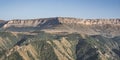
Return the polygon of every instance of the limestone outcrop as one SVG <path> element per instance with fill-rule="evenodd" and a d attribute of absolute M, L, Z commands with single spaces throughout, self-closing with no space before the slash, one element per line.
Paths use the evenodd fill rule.
<path fill-rule="evenodd" d="M 24 32 L 32 31 L 41 30 L 52 33 L 57 32 L 67 32 L 74 33 L 72 32 L 82 33 L 90 35 L 100 35 L 111 36 L 109 37 L 114 36 L 119 36 L 120 34 L 119 35 L 120 31 L 120 20 L 119 18 L 113 19 L 80 19 L 76 18 L 64 17 L 56 17 L 54 18 L 46 18 L 34 19 L 30 19 L 22 20 L 20 19 L 10 20 L 5 23 L 1 25 L 2 29 L 2 30 L 9 31 L 22 31 L 20 32 L 26 31 Z"/>

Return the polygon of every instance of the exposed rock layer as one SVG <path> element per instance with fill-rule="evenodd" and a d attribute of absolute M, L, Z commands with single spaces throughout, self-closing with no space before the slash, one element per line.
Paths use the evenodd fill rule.
<path fill-rule="evenodd" d="M 101 35 L 109 37 L 118 36 L 120 35 L 119 32 L 120 34 L 120 19 L 79 19 L 75 18 L 61 17 L 57 17 L 55 18 L 48 18 L 34 19 L 18 20 L 11 20 L 1 25 L 3 30 L 8 31 L 24 32 L 33 31 L 40 30 L 52 33 L 61 32 L 68 32 L 72 33 L 74 32 L 91 35 Z"/>
<path fill-rule="evenodd" d="M 4 28 L 13 26 L 18 27 L 38 27 L 39 25 L 46 24 L 50 25 L 51 24 L 60 24 L 58 23 L 65 24 L 78 24 L 91 25 L 98 24 L 96 25 L 100 24 L 99 25 L 103 24 L 107 24 L 120 25 L 120 19 L 83 19 L 69 18 L 57 17 L 59 18 L 47 18 L 39 19 L 35 19 L 21 20 L 12 20 L 8 21 L 8 23 L 4 25 Z"/>

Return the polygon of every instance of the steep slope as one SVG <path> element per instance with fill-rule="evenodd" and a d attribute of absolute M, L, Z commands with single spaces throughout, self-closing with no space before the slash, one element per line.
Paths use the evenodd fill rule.
<path fill-rule="evenodd" d="M 5 23 L 7 23 L 7 21 L 1 20 L 0 21 L 0 28 L 4 26 Z"/>
<path fill-rule="evenodd" d="M 108 38 L 98 35 L 88 36 L 88 35 L 73 33 L 69 34 L 62 34 L 64 33 L 58 34 L 53 34 L 42 32 L 39 31 L 37 35 L 29 35 L 21 34 L 19 35 L 24 36 L 23 38 L 16 41 L 18 42 L 13 43 L 15 39 L 10 39 L 12 40 L 8 42 L 13 44 L 9 45 L 11 44 L 8 45 L 12 47 L 8 47 L 6 46 L 9 49 L 2 49 L 4 46 L 0 46 L 1 47 L 0 54 L 0 59 L 3 60 L 119 60 L 120 58 L 119 51 L 120 53 L 120 47 L 119 43 L 114 40 L 116 38 Z M 24 38 L 25 36 L 27 39 L 25 40 L 23 39 Z M 13 36 L 10 37 L 14 37 L 14 34 Z M 6 39 L 5 41 L 7 41 Z M 19 45 L 18 43 L 19 41 Z M 21 42 L 22 41 L 24 42 Z"/>
<path fill-rule="evenodd" d="M 80 19 L 64 17 L 58 17 L 54 18 L 50 18 L 34 19 L 20 20 L 0 21 L 0 60 L 120 60 L 120 19 Z"/>

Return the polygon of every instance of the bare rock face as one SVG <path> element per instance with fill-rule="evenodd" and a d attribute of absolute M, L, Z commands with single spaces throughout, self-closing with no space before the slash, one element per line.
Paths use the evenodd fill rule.
<path fill-rule="evenodd" d="M 108 37 L 114 36 L 118 35 L 116 36 L 120 35 L 119 32 L 120 34 L 120 19 L 83 19 L 69 18 L 58 18 L 58 19 L 60 23 L 65 24 L 65 27 L 67 25 L 68 30 L 66 31 L 70 31 L 70 30 L 74 32 L 82 33 L 90 35 L 99 35 L 108 36 L 106 37 L 110 36 Z"/>
<path fill-rule="evenodd" d="M 67 18 L 61 17 L 57 17 L 59 18 L 47 18 L 39 19 L 35 19 L 21 20 L 12 20 L 8 21 L 8 23 L 4 25 L 4 28 L 11 27 L 11 26 L 18 27 L 36 27 L 40 25 L 45 24 L 49 25 L 52 24 L 56 24 L 56 25 L 60 23 L 63 24 L 77 24 L 90 25 L 96 25 L 94 24 L 100 25 L 107 24 L 120 25 L 120 19 L 83 19 L 69 18 L 65 17 Z"/>
<path fill-rule="evenodd" d="M 8 23 L 3 26 L 3 28 L 7 28 L 12 26 L 15 27 L 40 27 L 42 25 L 46 25 L 44 24 L 49 25 L 53 24 L 53 25 L 58 23 L 57 20 L 56 20 L 53 18 L 46 18 L 44 19 L 35 19 L 21 20 L 12 20 L 8 21 Z"/>
<path fill-rule="evenodd" d="M 120 19 L 80 19 L 64 17 L 59 17 L 55 18 L 49 18 L 35 19 L 17 20 L 4 21 L 0 21 L 0 60 L 111 60 L 120 60 Z"/>
<path fill-rule="evenodd" d="M 61 23 L 74 24 L 72 23 L 79 24 L 91 25 L 96 24 L 113 24 L 120 25 L 120 19 L 83 19 L 69 18 L 58 18 L 58 19 Z"/>
<path fill-rule="evenodd" d="M 12 20 L 8 21 L 7 25 L 6 23 L 4 27 L 8 27 L 12 26 L 19 27 L 30 27 L 28 26 L 37 27 L 38 25 L 45 24 L 56 24 L 54 23 L 59 24 L 59 23 L 66 24 L 78 24 L 91 25 L 97 24 L 101 25 L 106 24 L 111 24 L 120 25 L 120 19 L 79 19 L 73 18 L 69 18 L 65 17 L 67 18 L 60 17 L 56 18 L 47 18 L 39 19 L 35 19 L 21 20 Z"/>
<path fill-rule="evenodd" d="M 25 30 L 23 31 L 43 30 L 49 32 L 47 31 L 52 32 L 73 32 L 82 33 L 90 35 L 96 35 L 111 36 L 109 37 L 113 36 L 117 36 L 120 35 L 119 32 L 120 34 L 120 19 L 79 19 L 75 18 L 63 17 L 57 17 L 55 18 L 48 18 L 34 19 L 18 20 L 11 20 L 7 22 L 7 23 L 3 25 L 3 29 L 6 29 L 8 31 L 20 31 Z M 13 27 L 15 28 L 12 28 Z"/>

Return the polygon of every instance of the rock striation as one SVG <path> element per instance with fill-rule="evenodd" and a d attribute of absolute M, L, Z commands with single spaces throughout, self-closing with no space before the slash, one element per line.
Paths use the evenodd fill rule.
<path fill-rule="evenodd" d="M 46 25 L 44 24 L 48 25 L 53 24 L 53 25 L 58 23 L 56 19 L 54 18 L 46 18 L 44 19 L 34 19 L 20 20 L 21 19 L 17 20 L 19 19 L 15 20 L 11 20 L 7 22 L 9 23 L 6 23 L 3 27 L 5 28 L 13 26 L 16 27 L 37 27 L 41 25 Z"/>
<path fill-rule="evenodd" d="M 82 33 L 90 35 L 102 35 L 100 34 L 107 36 L 112 36 L 116 35 L 114 36 L 118 35 L 116 36 L 120 35 L 119 32 L 120 34 L 120 20 L 119 18 L 115 19 L 81 19 L 66 17 L 57 17 L 53 18 L 48 18 L 32 19 L 28 19 L 24 20 L 18 19 L 14 20 L 10 20 L 3 25 L 2 24 L 2 28 L 3 30 L 12 31 L 28 31 L 26 32 L 30 31 L 43 30 L 48 32 L 48 31 L 53 33 L 54 32 L 73 32 Z"/>
<path fill-rule="evenodd" d="M 83 19 L 69 18 L 58 18 L 58 19 L 61 23 L 65 23 L 72 24 L 72 23 L 79 24 L 91 25 L 96 24 L 115 24 L 120 25 L 120 19 Z"/>
<path fill-rule="evenodd" d="M 0 60 L 120 60 L 120 19 L 80 19 L 64 17 L 57 17 L 55 18 L 49 18 L 33 19 L 29 19 L 23 20 L 19 19 L 6 21 L 0 21 Z"/>
<path fill-rule="evenodd" d="M 109 24 L 120 25 L 120 19 L 80 19 L 74 18 L 62 17 L 58 17 L 56 18 L 47 18 L 35 19 L 21 20 L 20 19 L 14 20 L 7 21 L 9 22 L 7 23 L 3 26 L 5 28 L 13 26 L 16 27 L 37 27 L 43 24 L 52 25 L 50 24 L 54 25 L 56 24 L 56 25 L 60 23 L 63 24 L 80 24 L 89 25 L 100 24 L 98 25 Z"/>

